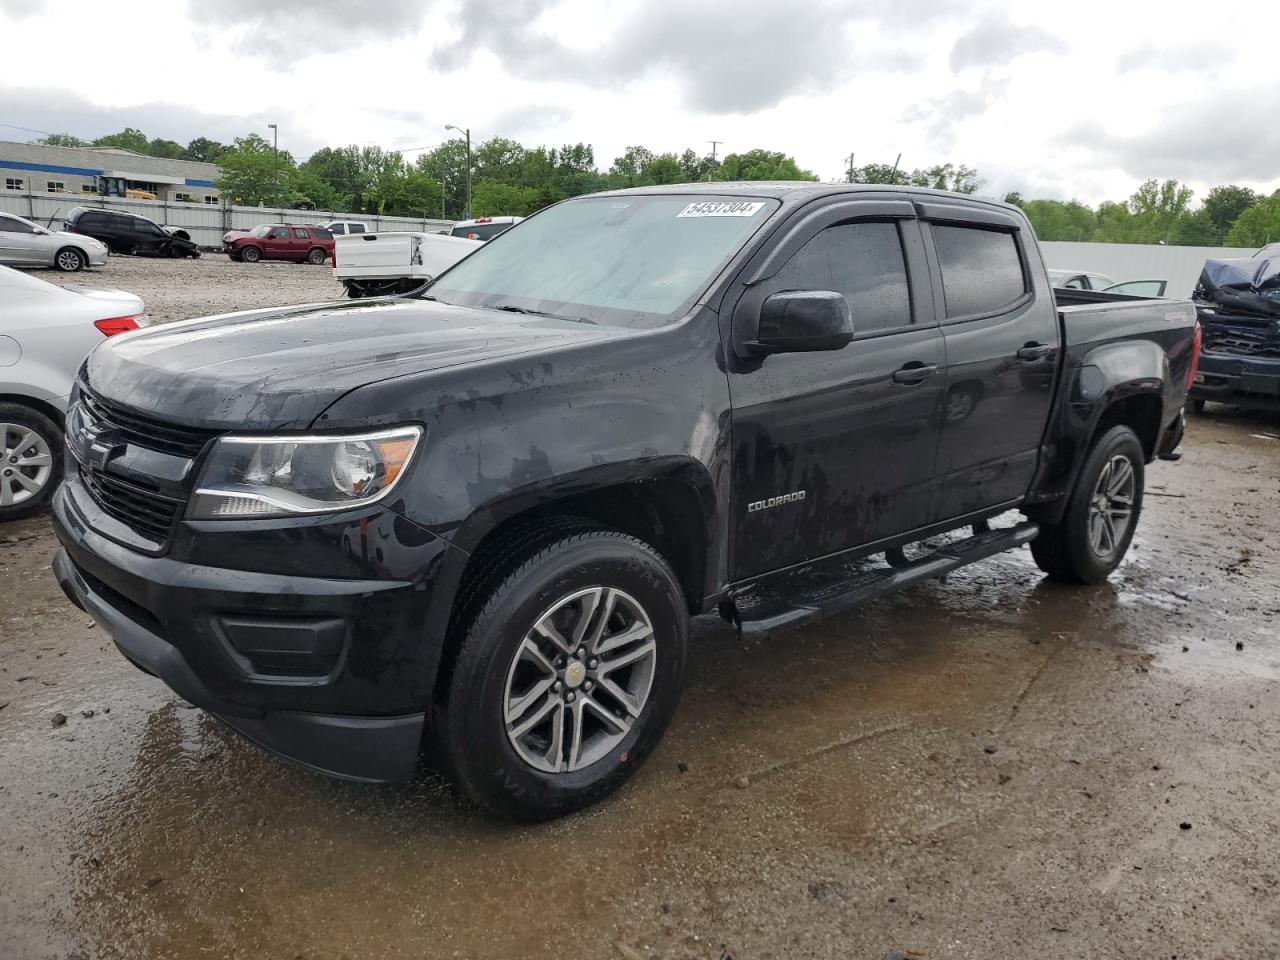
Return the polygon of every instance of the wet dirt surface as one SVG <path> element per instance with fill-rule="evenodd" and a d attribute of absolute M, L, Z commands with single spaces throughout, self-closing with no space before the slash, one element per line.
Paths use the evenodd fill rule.
<path fill-rule="evenodd" d="M 1135 548 L 1109 585 L 1068 589 L 1043 582 L 1025 548 L 833 619 L 747 643 L 714 618 L 696 622 L 685 699 L 664 742 L 629 786 L 597 808 L 543 827 L 515 827 L 482 818 L 428 770 L 407 786 L 373 787 L 334 782 L 267 756 L 129 665 L 102 631 L 64 600 L 48 569 L 56 545 L 46 517 L 0 527 L 0 958 L 382 957 L 745 958 L 1267 957 L 1280 955 L 1280 657 L 1275 637 L 1280 597 L 1280 421 L 1215 409 L 1191 423 L 1183 462 L 1153 465 Z M 112 258 L 110 269 L 72 280 L 136 290 L 161 320 L 263 303 L 325 299 L 338 292 L 327 270 L 291 265 L 242 265 L 206 255 L 199 263 Z M 185 272 L 158 284 L 151 267 Z"/>

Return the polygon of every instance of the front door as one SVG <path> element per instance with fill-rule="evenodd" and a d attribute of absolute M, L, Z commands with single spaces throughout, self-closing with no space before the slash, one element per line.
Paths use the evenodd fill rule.
<path fill-rule="evenodd" d="M 932 243 L 945 303 L 939 304 L 948 360 L 937 467 L 938 487 L 933 520 L 940 522 L 1008 503 L 1023 496 L 1031 483 L 1051 405 L 1059 354 L 1059 332 L 1056 307 L 1044 280 L 1033 280 L 1024 245 L 1035 241 L 1022 235 L 1022 221 L 994 210 L 984 211 L 985 222 L 941 218 L 970 216 L 973 211 L 921 203 L 922 216 L 937 215 L 923 226 Z"/>
<path fill-rule="evenodd" d="M 293 255 L 293 242 L 290 228 L 286 226 L 277 226 L 272 229 L 263 242 L 264 248 L 264 257 L 268 259 L 290 259 Z"/>
<path fill-rule="evenodd" d="M 731 358 L 729 376 L 733 406 L 732 451 L 732 577 L 739 580 L 887 538 L 925 525 L 931 511 L 933 470 L 938 436 L 937 409 L 944 379 L 944 346 L 934 315 L 922 237 L 909 202 L 842 201 L 807 217 L 774 250 L 788 258 L 755 275 L 737 307 L 782 290 L 836 290 L 848 299 L 856 333 L 854 341 L 838 351 L 776 354 L 749 361 Z"/>
<path fill-rule="evenodd" d="M 30 225 L 22 221 L 0 214 L 0 263 L 19 264 L 29 264 L 39 262 L 47 264 L 52 259 L 44 250 L 40 249 L 39 239 Z"/>

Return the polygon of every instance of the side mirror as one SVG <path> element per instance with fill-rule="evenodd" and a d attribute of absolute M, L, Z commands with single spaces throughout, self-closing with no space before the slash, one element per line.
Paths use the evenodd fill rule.
<path fill-rule="evenodd" d="M 854 325 L 847 299 L 836 291 L 815 291 L 784 291 L 772 294 L 763 301 L 753 330 L 744 331 L 743 345 L 748 355 L 757 356 L 774 353 L 840 350 L 854 338 Z"/>

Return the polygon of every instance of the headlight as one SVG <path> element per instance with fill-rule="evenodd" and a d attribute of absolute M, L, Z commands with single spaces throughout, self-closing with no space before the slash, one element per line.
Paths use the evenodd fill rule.
<path fill-rule="evenodd" d="M 404 473 L 422 436 L 422 427 L 409 426 L 365 434 L 260 438 L 231 436 L 218 439 L 204 467 L 187 515 L 192 519 L 239 519 L 277 517 L 327 512 L 369 504 L 387 496 Z"/>

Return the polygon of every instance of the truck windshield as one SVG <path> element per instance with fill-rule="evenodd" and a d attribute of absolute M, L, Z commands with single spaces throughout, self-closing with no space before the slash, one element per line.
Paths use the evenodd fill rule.
<path fill-rule="evenodd" d="M 576 199 L 559 204 L 508 230 L 451 268 L 430 290 L 429 295 L 443 302 L 498 309 L 503 307 L 609 324 L 655 326 L 682 315 L 778 205 L 771 199 L 697 195 L 636 195 Z"/>

